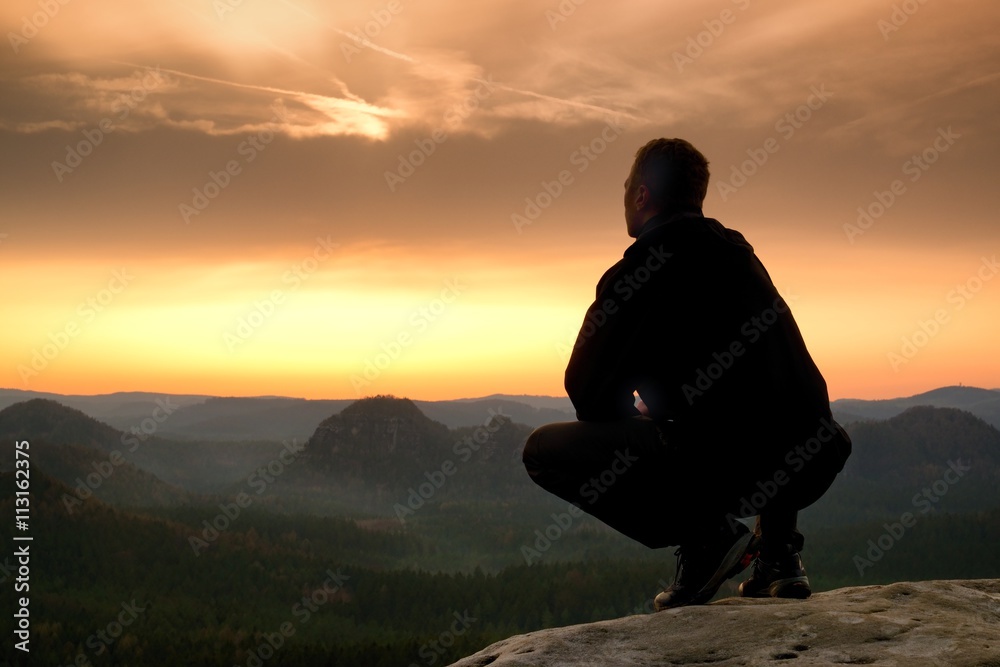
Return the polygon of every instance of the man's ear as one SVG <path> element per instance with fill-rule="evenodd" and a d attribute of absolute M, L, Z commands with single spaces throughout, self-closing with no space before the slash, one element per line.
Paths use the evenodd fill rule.
<path fill-rule="evenodd" d="M 641 183 L 636 190 L 635 201 L 636 209 L 641 211 L 646 208 L 650 201 L 650 192 L 647 186 Z"/>

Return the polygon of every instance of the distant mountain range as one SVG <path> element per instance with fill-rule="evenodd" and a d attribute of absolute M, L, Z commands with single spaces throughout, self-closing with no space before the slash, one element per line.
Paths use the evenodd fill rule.
<path fill-rule="evenodd" d="M 885 420 L 898 414 L 911 407 L 926 406 L 961 409 L 974 414 L 995 427 L 1000 428 L 1000 390 L 979 388 L 966 386 L 950 386 L 936 389 L 909 397 L 880 400 L 842 399 L 835 400 L 831 404 L 835 416 L 842 424 L 867 419 Z"/>
<path fill-rule="evenodd" d="M 230 497 L 254 486 L 254 476 L 265 466 L 277 479 L 264 485 L 269 495 L 300 508 L 319 512 L 313 502 L 323 502 L 326 510 L 390 515 L 403 506 L 456 502 L 503 502 L 537 498 L 538 490 L 527 477 L 520 462 L 520 450 L 532 427 L 518 422 L 498 410 L 480 412 L 478 425 L 451 428 L 428 417 L 414 401 L 387 396 L 356 400 L 311 426 L 311 435 L 303 441 L 213 442 L 207 439 L 180 441 L 154 435 L 142 439 L 93 419 L 82 412 L 49 399 L 32 399 L 0 409 L 0 438 L 30 440 L 38 467 L 70 487 L 78 488 L 82 500 L 89 490 L 104 501 L 131 506 L 179 505 L 210 493 Z M 915 491 L 943 476 L 952 464 L 969 468 L 950 498 L 961 500 L 962 511 L 1000 507 L 1000 431 L 968 411 L 918 405 L 885 420 L 865 420 L 847 424 L 856 447 L 833 494 L 824 499 L 833 512 L 847 516 L 905 507 Z M 889 486 L 903 489 L 883 504 Z M 467 401 L 478 409 L 491 401 Z M 291 399 L 257 399 L 270 402 Z"/>
<path fill-rule="evenodd" d="M 35 398 L 0 409 L 0 437 L 7 441 L 26 440 L 30 442 L 33 469 L 37 466 L 64 484 L 81 488 L 80 498 L 85 499 L 89 490 L 98 498 L 130 506 L 168 505 L 184 502 L 188 495 L 213 492 L 253 470 L 255 466 L 272 459 L 279 453 L 283 445 L 277 442 L 240 443 L 201 441 L 177 441 L 143 433 L 124 432 L 54 400 Z M 0 460 L 0 469 L 13 470 L 13 448 L 6 448 Z"/>
<path fill-rule="evenodd" d="M 336 403 L 270 397 L 239 399 L 148 394 L 38 398 L 6 391 L 0 415 L 0 439 L 31 441 L 31 543 L 49 547 L 32 553 L 32 618 L 46 619 L 36 630 L 34 664 L 75 664 L 126 600 L 144 609 L 142 616 L 113 643 L 111 656 L 123 664 L 242 664 L 290 627 L 296 635 L 282 646 L 281 664 L 408 665 L 464 612 L 481 619 L 465 635 L 478 644 L 454 649 L 463 654 L 514 633 L 634 613 L 674 568 L 666 549 L 653 553 L 588 516 L 570 520 L 565 502 L 536 487 L 525 473 L 519 454 L 531 427 L 512 414 L 537 421 L 573 417 L 555 399 L 498 396 L 430 404 L 385 396 Z M 997 577 L 996 545 L 1000 535 L 1000 430 L 965 409 L 901 404 L 928 400 L 926 395 L 896 401 L 851 403 L 854 419 L 845 419 L 855 451 L 829 493 L 799 515 L 814 589 L 927 578 Z M 0 514 L 14 516 L 13 447 L 5 447 L 0 462 Z M 984 409 L 993 393 L 973 395 L 964 388 L 945 388 L 928 397 Z M 10 579 L 17 568 L 13 557 L 0 559 L 0 584 Z M 664 473 L 698 476 L 711 485 L 711 471 L 671 470 Z M 11 520 L 0 525 L 0 538 L 10 541 L 16 526 Z M 19 664 L 9 642 L 0 664 Z M 862 581 L 857 556 L 873 562 Z M 343 579 L 327 596 L 326 577 Z M 527 545 L 542 555 L 526 564 Z"/>
<path fill-rule="evenodd" d="M 0 438 L 30 440 L 34 466 L 75 490 L 77 499 L 86 500 L 92 495 L 107 502 L 133 507 L 170 506 L 204 500 L 207 493 L 229 496 L 263 487 L 271 496 L 287 497 L 316 509 L 309 500 L 321 497 L 326 508 L 388 514 L 397 500 L 405 502 L 407 492 L 430 481 L 437 502 L 456 496 L 490 499 L 522 495 L 517 491 L 533 487 L 520 464 L 520 449 L 532 427 L 516 423 L 499 412 L 485 412 L 478 426 L 452 429 L 427 417 L 411 400 L 386 397 L 374 397 L 352 402 L 314 427 L 308 440 L 246 443 L 173 440 L 155 435 L 142 440 L 50 399 L 32 399 L 0 409 Z M 13 469 L 13 448 L 9 449 L 0 463 L 0 469 Z"/>
<path fill-rule="evenodd" d="M 333 399 L 315 400 L 281 397 L 216 397 L 200 395 L 155 394 L 146 392 L 124 392 L 92 396 L 65 395 L 0 388 L 0 409 L 33 398 L 50 399 L 83 412 L 124 432 L 138 427 L 148 434 L 153 429 L 158 436 L 183 439 L 247 441 L 296 439 L 303 441 L 310 437 L 317 424 L 353 403 L 357 399 Z M 502 414 L 517 422 L 531 426 L 574 419 L 575 413 L 568 398 L 525 396 L 507 396 L 498 394 L 487 397 L 446 401 L 412 401 L 426 416 L 451 428 L 480 425 L 492 414 Z"/>
<path fill-rule="evenodd" d="M 152 430 L 158 436 L 182 440 L 270 441 L 292 439 L 307 440 L 321 421 L 351 405 L 355 399 L 310 400 L 284 397 L 218 397 L 188 394 L 158 394 L 147 392 L 124 392 L 91 396 L 67 395 L 0 388 L 0 409 L 33 398 L 47 398 L 77 409 L 98 420 L 123 431 L 141 428 L 146 436 Z M 451 428 L 479 425 L 493 413 L 501 413 L 515 422 L 531 426 L 575 419 L 575 412 L 567 397 L 493 394 L 485 397 L 438 401 L 412 401 L 426 416 Z M 866 420 L 885 420 L 915 406 L 951 407 L 967 411 L 1000 429 L 1000 390 L 951 385 L 913 396 L 882 400 L 840 399 L 831 402 L 835 417 L 843 424 Z"/>

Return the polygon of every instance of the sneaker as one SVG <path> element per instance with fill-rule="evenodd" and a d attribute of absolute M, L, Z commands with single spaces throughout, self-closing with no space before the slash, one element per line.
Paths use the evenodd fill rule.
<path fill-rule="evenodd" d="M 673 583 L 653 599 L 656 611 L 688 605 L 704 604 L 714 596 L 725 581 L 745 570 L 757 555 L 758 539 L 742 524 L 738 524 L 742 529 L 734 533 L 727 528 L 716 538 L 708 543 L 693 545 L 683 545 L 676 550 L 677 560 L 677 571 Z"/>
<path fill-rule="evenodd" d="M 750 578 L 740 584 L 739 589 L 740 596 L 757 598 L 766 597 L 804 599 L 811 595 L 810 585 L 799 553 L 794 552 L 789 554 L 776 557 L 771 560 L 765 560 L 765 557 L 757 557 Z"/>

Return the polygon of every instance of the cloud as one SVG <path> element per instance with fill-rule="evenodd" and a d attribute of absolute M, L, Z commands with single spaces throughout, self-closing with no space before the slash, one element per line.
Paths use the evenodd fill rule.
<path fill-rule="evenodd" d="M 758 131 L 801 103 L 812 84 L 826 84 L 836 97 L 816 135 L 827 132 L 826 142 L 859 141 L 875 134 L 885 150 L 894 151 L 935 123 L 987 114 L 998 48 L 985 18 L 998 10 L 983 0 L 966 0 L 961 11 L 927 4 L 889 35 L 878 26 L 892 14 L 860 1 L 809 7 L 787 0 L 767 4 L 745 1 L 675 5 L 635 1 L 619 5 L 550 3 L 485 1 L 472 7 L 439 0 L 419 4 L 368 2 L 336 7 L 312 0 L 220 4 L 197 0 L 119 5 L 108 0 L 92 0 L 86 10 L 66 3 L 0 71 L 6 99 L 0 103 L 0 127 L 24 133 L 81 129 L 121 113 L 117 126 L 129 132 L 164 127 L 215 136 L 270 131 L 301 139 L 347 135 L 381 141 L 439 129 L 491 138 L 524 121 L 562 129 L 619 118 L 636 127 L 666 128 L 682 124 Z M 0 26 L 17 34 L 34 5 L 11 2 L 0 11 Z M 122 99 L 144 87 L 147 93 L 123 114 Z M 144 86 L 149 70 L 161 73 L 155 86 Z"/>
<path fill-rule="evenodd" d="M 212 11 L 208 3 L 191 0 L 126 6 L 94 0 L 85 11 L 69 3 L 37 29 L 18 28 L 32 13 L 30 5 L 6 5 L 0 12 L 0 25 L 7 33 L 31 35 L 17 53 L 17 62 L 2 65 L 3 86 L 19 100 L 0 105 L 0 128 L 22 132 L 84 128 L 121 113 L 116 129 L 140 131 L 162 126 L 214 135 L 238 134 L 268 129 L 299 138 L 355 134 L 382 141 L 396 131 L 418 126 L 433 130 L 455 109 L 476 110 L 475 118 L 452 127 L 451 131 L 491 134 L 511 119 L 532 119 L 547 122 L 580 122 L 612 114 L 632 115 L 628 108 L 590 90 L 536 89 L 498 74 L 476 59 L 476 55 L 446 42 L 429 44 L 420 36 L 423 26 L 378 7 L 370 11 L 334 10 L 320 3 L 221 4 L 225 11 Z M 290 115 L 281 123 L 274 122 L 269 107 L 278 98 Z M 133 92 L 140 98 L 123 114 L 122 99 Z M 152 85 L 142 79 L 151 71 L 159 74 Z M 439 20 L 429 27 L 432 34 L 442 25 Z"/>

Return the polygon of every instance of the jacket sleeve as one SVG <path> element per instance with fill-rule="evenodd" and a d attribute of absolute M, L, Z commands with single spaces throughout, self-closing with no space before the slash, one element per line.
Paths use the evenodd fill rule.
<path fill-rule="evenodd" d="M 640 414 L 634 405 L 633 393 L 637 386 L 637 372 L 640 362 L 641 346 L 638 340 L 643 314 L 641 300 L 628 282 L 629 266 L 626 260 L 622 260 L 608 271 L 598 284 L 596 299 L 588 309 L 576 341 L 565 375 L 565 388 L 576 410 L 577 419 L 585 421 L 610 421 Z"/>

